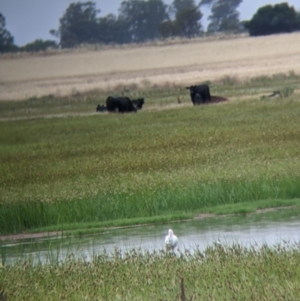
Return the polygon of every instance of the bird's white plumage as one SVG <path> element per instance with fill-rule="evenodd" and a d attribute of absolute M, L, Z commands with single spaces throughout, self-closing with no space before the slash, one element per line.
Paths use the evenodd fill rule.
<path fill-rule="evenodd" d="M 171 249 L 174 250 L 178 245 L 178 240 L 177 236 L 173 233 L 172 229 L 170 229 L 168 230 L 168 234 L 165 238 L 165 245 L 167 249 Z"/>

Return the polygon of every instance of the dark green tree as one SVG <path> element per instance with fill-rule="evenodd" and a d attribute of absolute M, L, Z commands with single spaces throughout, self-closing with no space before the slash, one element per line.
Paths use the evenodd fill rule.
<path fill-rule="evenodd" d="M 117 21 L 117 17 L 115 15 L 111 14 L 108 15 L 100 18 L 98 23 L 99 27 L 98 26 L 99 30 L 98 33 L 97 33 L 100 44 L 101 43 L 107 44 L 115 42 L 115 37 L 116 33 L 114 29 L 116 28 L 115 25 Z"/>
<path fill-rule="evenodd" d="M 249 32 L 250 36 L 268 35 L 278 33 L 286 33 L 294 31 L 300 29 L 299 22 L 299 16 L 295 10 L 294 7 L 290 7 L 287 3 L 281 3 L 273 6 L 269 5 L 259 8 L 250 21 L 243 22 L 245 27 Z"/>
<path fill-rule="evenodd" d="M 179 36 L 186 37 L 191 37 L 199 35 L 201 31 L 201 25 L 200 21 L 202 17 L 202 14 L 200 10 L 194 5 L 192 5 L 184 8 L 177 12 L 175 21 L 176 29 L 177 33 L 178 31 Z"/>
<path fill-rule="evenodd" d="M 20 48 L 21 51 L 32 52 L 44 51 L 50 48 L 54 49 L 58 48 L 58 46 L 56 42 L 52 40 L 46 40 L 38 39 L 34 41 L 34 42 L 26 44 L 26 45 Z"/>
<path fill-rule="evenodd" d="M 100 43 L 108 44 L 111 43 L 123 44 L 124 43 L 129 43 L 131 42 L 130 38 L 130 34 L 128 32 L 128 26 L 126 22 L 112 14 L 107 15 L 107 16 L 99 18 L 98 23 L 98 39 Z"/>
<path fill-rule="evenodd" d="M 194 0 L 174 0 L 171 6 L 170 12 L 171 11 L 175 13 L 175 19 L 166 21 L 161 24 L 159 28 L 162 36 L 165 37 L 179 36 L 184 37 L 191 37 L 199 35 L 201 32 L 201 22 L 202 14 L 198 6 L 195 5 Z"/>
<path fill-rule="evenodd" d="M 160 24 L 158 28 L 159 28 L 160 35 L 164 38 L 168 38 L 172 37 L 180 35 L 179 34 L 178 30 L 176 26 L 175 21 L 169 20 L 166 21 Z"/>
<path fill-rule="evenodd" d="M 207 30 L 209 32 L 235 32 L 241 30 L 241 24 L 239 20 L 239 13 L 237 10 L 237 8 L 243 0 L 202 0 L 199 5 L 211 5 L 211 14 L 208 19 L 210 20 Z"/>
<path fill-rule="evenodd" d="M 297 17 L 296 26 L 297 30 L 300 30 L 300 11 L 297 12 Z"/>
<path fill-rule="evenodd" d="M 171 5 L 171 9 L 170 11 L 174 14 L 172 15 L 176 16 L 176 14 L 182 10 L 187 8 L 190 7 L 194 7 L 195 5 L 194 0 L 173 0 L 172 4 Z"/>
<path fill-rule="evenodd" d="M 73 47 L 82 43 L 97 43 L 97 34 L 98 28 L 97 19 L 97 15 L 100 11 L 96 9 L 96 3 L 88 1 L 83 3 L 79 2 L 70 4 L 62 18 L 60 20 L 60 24 L 58 32 L 52 30 L 50 32 L 59 36 L 60 40 L 60 44 L 62 48 L 68 48 Z"/>
<path fill-rule="evenodd" d="M 0 53 L 15 51 L 19 48 L 14 45 L 14 39 L 13 37 L 7 29 L 5 28 L 6 24 L 4 15 L 0 12 Z"/>
<path fill-rule="evenodd" d="M 146 1 L 140 0 L 126 0 L 121 3 L 119 10 L 119 19 L 128 30 L 130 37 L 133 42 L 142 42 L 160 37 L 159 25 L 169 17 L 166 10 L 167 6 L 160 0 L 150 0 Z"/>

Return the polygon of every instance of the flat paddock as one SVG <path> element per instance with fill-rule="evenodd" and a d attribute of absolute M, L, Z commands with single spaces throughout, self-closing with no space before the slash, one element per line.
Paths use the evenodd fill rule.
<path fill-rule="evenodd" d="M 81 49 L 69 51 L 54 52 L 43 55 L 3 55 L 0 59 L 0 100 L 16 100 L 52 94 L 59 96 L 67 95 L 77 92 L 85 92 L 97 89 L 105 91 L 121 85 L 136 85 L 140 86 L 163 85 L 199 83 L 208 80 L 217 80 L 227 76 L 243 79 L 264 75 L 293 72 L 300 73 L 300 54 L 299 47 L 300 33 L 274 35 L 254 38 L 242 36 L 218 39 L 200 38 L 192 40 L 180 41 L 176 43 L 162 44 L 137 45 L 118 47 L 105 47 L 95 50 Z"/>

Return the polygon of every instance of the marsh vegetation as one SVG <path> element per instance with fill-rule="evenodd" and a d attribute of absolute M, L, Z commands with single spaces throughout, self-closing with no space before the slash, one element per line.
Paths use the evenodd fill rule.
<path fill-rule="evenodd" d="M 110 257 L 104 253 L 93 257 L 92 262 L 87 262 L 83 259 L 76 259 L 71 256 L 64 262 L 45 266 L 41 265 L 34 265 L 29 261 L 24 263 L 6 267 L 0 271 L 0 282 L 4 287 L 9 300 L 118 300 L 253 300 L 295 300 L 299 297 L 300 289 L 299 278 L 300 270 L 299 266 L 300 254 L 299 245 L 289 246 L 280 246 L 245 249 L 239 245 L 235 245 L 228 247 L 215 244 L 206 248 L 203 252 L 195 250 L 192 256 L 187 249 L 175 255 L 164 251 L 148 252 L 133 249 L 122 256 L 117 248 Z"/>

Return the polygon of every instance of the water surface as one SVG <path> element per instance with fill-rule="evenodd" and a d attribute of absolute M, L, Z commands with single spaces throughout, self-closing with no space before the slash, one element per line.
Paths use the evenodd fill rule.
<path fill-rule="evenodd" d="M 74 256 L 84 258 L 89 261 L 95 256 L 104 252 L 111 253 L 117 248 L 123 253 L 135 249 L 139 249 L 143 251 L 151 251 L 164 249 L 164 239 L 167 234 L 169 227 L 173 229 L 175 235 L 177 235 L 179 240 L 179 250 L 183 251 L 187 249 L 192 253 L 196 249 L 204 250 L 215 243 L 226 245 L 238 244 L 247 247 L 259 247 L 263 245 L 274 246 L 280 244 L 287 244 L 291 245 L 299 242 L 300 234 L 300 217 L 297 212 L 282 210 L 277 213 L 276 216 L 269 214 L 255 214 L 247 216 L 234 216 L 205 219 L 201 219 L 160 225 L 149 225 L 137 227 L 115 229 L 111 229 L 96 235 L 85 235 L 81 237 L 51 237 L 2 242 L 1 251 L 6 263 L 12 263 L 29 257 L 30 255 L 35 262 L 47 262 L 64 260 L 68 255 L 73 254 Z"/>

